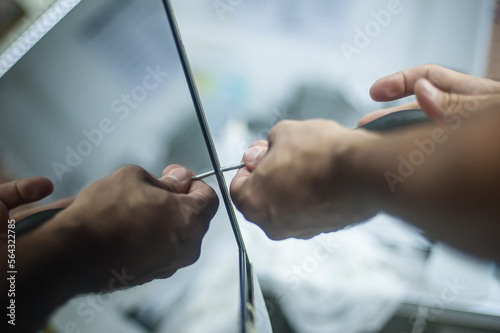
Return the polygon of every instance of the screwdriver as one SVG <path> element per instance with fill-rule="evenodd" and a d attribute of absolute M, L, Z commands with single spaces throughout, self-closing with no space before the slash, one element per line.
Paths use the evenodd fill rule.
<path fill-rule="evenodd" d="M 427 123 L 431 121 L 422 110 L 417 109 L 415 110 L 406 110 L 392 113 L 381 117 L 371 122 L 359 127 L 359 128 L 379 132 L 384 132 L 416 124 Z M 238 164 L 232 165 L 221 168 L 222 173 L 223 172 L 240 169 L 246 166 L 243 162 Z M 192 181 L 200 180 L 215 175 L 215 171 L 210 171 L 192 177 Z"/>
<path fill-rule="evenodd" d="M 220 168 L 221 172 L 225 172 L 234 170 L 238 170 L 244 167 L 245 167 L 245 163 L 239 163 L 237 164 L 231 165 L 224 167 Z M 194 181 L 201 180 L 208 177 L 215 175 L 215 171 L 213 169 L 212 171 L 206 172 L 192 177 L 191 180 Z"/>

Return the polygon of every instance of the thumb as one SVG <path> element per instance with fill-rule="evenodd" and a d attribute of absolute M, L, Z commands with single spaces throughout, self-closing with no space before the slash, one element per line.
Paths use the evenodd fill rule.
<path fill-rule="evenodd" d="M 35 202 L 44 198 L 51 194 L 53 191 L 54 187 L 52 183 L 49 179 L 41 177 L 33 177 L 14 181 L 4 184 L 0 184 L 0 199 L 5 205 L 8 210 L 12 209 L 25 204 Z"/>
<path fill-rule="evenodd" d="M 269 148 L 260 146 L 255 145 L 257 146 L 252 146 L 245 152 L 243 157 L 243 161 L 248 169 L 248 170 L 252 171 L 255 169 L 262 159 L 266 154 Z"/>
<path fill-rule="evenodd" d="M 165 170 L 163 177 L 159 179 L 162 184 L 170 191 L 174 193 L 179 193 L 186 194 L 190 187 L 191 183 L 191 175 L 188 170 L 182 167 L 177 167 L 170 170 Z"/>
<path fill-rule="evenodd" d="M 0 184 L 0 240 L 2 240 L 6 237 L 8 220 L 9 218 L 9 210 L 25 204 L 34 202 L 42 199 L 49 195 L 53 190 L 53 183 L 48 179 L 40 177 L 34 177 L 14 181 L 4 184 Z"/>
<path fill-rule="evenodd" d="M 477 96 L 471 95 L 464 95 L 444 92 L 436 87 L 429 81 L 425 79 L 419 79 L 415 86 L 415 94 L 420 105 L 424 112 L 432 119 L 439 122 L 443 121 L 446 116 L 457 114 L 465 111 L 470 112 L 478 107 L 479 100 Z"/>

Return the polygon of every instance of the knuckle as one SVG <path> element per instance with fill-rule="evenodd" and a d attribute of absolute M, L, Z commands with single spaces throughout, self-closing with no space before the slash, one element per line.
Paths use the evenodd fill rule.
<path fill-rule="evenodd" d="M 214 190 L 213 193 L 213 197 L 212 195 L 209 199 L 209 203 L 208 207 L 209 213 L 211 216 L 212 217 L 215 215 L 218 210 L 220 203 L 219 199 L 216 194 Z"/>
<path fill-rule="evenodd" d="M 251 221 L 257 224 L 267 225 L 271 220 L 270 203 L 267 197 L 265 189 L 257 190 L 254 189 L 254 183 L 251 183 L 246 186 L 236 191 L 233 188 L 232 193 L 233 202 L 248 221 Z"/>
<path fill-rule="evenodd" d="M 160 279 L 164 279 L 169 278 L 174 275 L 177 271 L 177 269 L 167 269 L 169 270 L 165 270 L 158 274 L 157 278 Z"/>
<path fill-rule="evenodd" d="M 450 94 L 449 99 L 448 106 L 452 112 L 453 111 L 454 113 L 459 112 L 462 107 L 462 99 L 460 95 L 454 94 Z"/>
<path fill-rule="evenodd" d="M 271 223 L 271 218 L 267 205 L 261 203 L 251 199 L 243 202 L 241 206 L 242 208 L 242 212 L 246 219 L 255 223 L 259 225 L 264 228 Z"/>
<path fill-rule="evenodd" d="M 477 110 L 480 106 L 480 99 L 474 96 L 470 96 L 472 97 L 465 98 L 463 103 L 464 105 L 464 109 L 469 112 L 473 112 Z"/>
<path fill-rule="evenodd" d="M 440 104 L 445 114 L 455 114 L 460 106 L 460 99 L 458 95 L 454 94 L 444 93 Z"/>
<path fill-rule="evenodd" d="M 261 227 L 264 231 L 269 239 L 276 241 L 283 240 L 289 237 L 286 236 L 281 232 L 273 228 L 268 228 L 270 227 L 265 228 L 261 226 Z"/>
<path fill-rule="evenodd" d="M 202 219 L 198 225 L 197 224 L 197 229 L 195 232 L 196 235 L 199 240 L 203 239 L 209 228 L 211 218 L 205 218 L 207 219 Z"/>
<path fill-rule="evenodd" d="M 251 203 L 251 199 L 249 195 L 248 196 L 248 191 L 239 191 L 235 196 L 234 200 L 235 204 L 238 208 L 245 216 L 246 218 L 250 220 L 249 218 L 248 218 L 251 213 L 256 207 Z"/>
<path fill-rule="evenodd" d="M 176 244 L 175 245 L 179 251 L 183 252 L 186 247 L 188 246 L 190 239 L 190 235 L 191 235 L 189 231 L 188 224 L 180 220 L 179 220 L 175 222 L 174 228 L 174 232 L 172 232 L 173 235 L 171 236 L 172 244 Z"/>
<path fill-rule="evenodd" d="M 256 146 L 265 146 L 269 143 L 265 140 L 260 140 L 256 141 L 250 145 L 250 148 Z"/>
<path fill-rule="evenodd" d="M 471 90 L 471 94 L 469 95 L 488 95 L 496 93 L 498 93 L 498 89 L 495 89 L 498 82 L 492 81 L 488 79 L 478 79 L 473 81 L 474 85 Z"/>
<path fill-rule="evenodd" d="M 236 187 L 232 184 L 231 183 L 230 190 L 230 195 L 232 200 L 236 207 L 240 210 L 242 210 L 243 201 L 242 198 L 242 192 L 241 187 Z"/>
<path fill-rule="evenodd" d="M 189 230 L 191 238 L 193 238 L 199 241 L 203 238 L 206 233 L 208 229 L 213 216 L 212 214 L 202 213 L 198 215 L 197 215 L 193 218 L 192 219 L 190 226 L 190 230 Z"/>
<path fill-rule="evenodd" d="M 163 185 L 164 189 L 168 191 L 169 192 L 176 193 L 176 189 L 174 185 L 171 182 L 167 181 L 162 181 L 161 184 Z"/>
<path fill-rule="evenodd" d="M 201 253 L 201 247 L 199 246 L 197 246 L 195 251 L 191 251 L 190 255 L 188 257 L 188 263 L 189 265 L 193 264 L 199 260 Z"/>
<path fill-rule="evenodd" d="M 312 239 L 313 237 L 317 236 L 318 233 L 313 231 L 305 231 L 298 233 L 296 236 L 296 238 L 308 240 L 308 239 Z"/>
<path fill-rule="evenodd" d="M 215 192 L 211 192 L 211 195 L 201 196 L 193 199 L 192 211 L 194 215 L 199 215 L 205 218 L 211 219 L 216 213 L 218 209 L 219 205 L 219 200 Z"/>
<path fill-rule="evenodd" d="M 443 68 L 440 66 L 432 63 L 429 63 L 422 65 L 422 68 L 426 70 L 427 71 L 431 71 L 439 68 Z"/>
<path fill-rule="evenodd" d="M 197 244 L 191 246 L 184 254 L 181 265 L 183 266 L 187 266 L 191 265 L 195 263 L 199 260 L 201 253 L 201 243 L 197 243 Z"/>
<path fill-rule="evenodd" d="M 181 211 L 181 219 L 180 219 L 183 223 L 178 227 L 184 236 L 183 238 L 184 240 L 193 239 L 199 240 L 203 238 L 208 229 L 209 225 L 217 210 L 216 206 L 211 205 L 201 208 L 197 208 L 190 204 L 182 204 Z"/>
<path fill-rule="evenodd" d="M 124 166 L 119 169 L 118 168 L 117 174 L 124 176 L 125 175 L 129 175 L 140 176 L 145 174 L 146 173 L 147 173 L 144 169 L 136 165 L 129 164 Z"/>
<path fill-rule="evenodd" d="M 290 120 L 283 120 L 279 122 L 270 130 L 268 137 L 268 141 L 271 142 L 275 140 L 280 133 L 286 130 L 289 126 L 295 122 L 296 121 Z"/>
<path fill-rule="evenodd" d="M 446 69 L 443 67 L 435 64 L 429 63 L 422 65 L 417 67 L 417 69 L 421 69 L 423 71 L 424 75 L 424 77 L 428 77 L 426 78 L 431 79 L 438 73 L 441 73 L 443 69 Z"/>

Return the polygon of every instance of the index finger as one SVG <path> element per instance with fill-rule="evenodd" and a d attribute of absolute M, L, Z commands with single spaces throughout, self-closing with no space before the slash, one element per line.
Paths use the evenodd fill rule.
<path fill-rule="evenodd" d="M 196 174 L 191 170 L 189 169 L 177 164 L 173 164 L 166 167 L 163 172 L 162 177 L 158 180 L 171 192 L 176 193 L 183 194 L 187 193 L 191 185 L 191 178 Z"/>
<path fill-rule="evenodd" d="M 233 179 L 230 186 L 230 190 L 231 196 L 234 199 L 239 194 L 242 187 L 245 182 L 251 174 L 251 172 L 246 166 L 238 171 L 236 175 Z"/>
<path fill-rule="evenodd" d="M 205 234 L 211 219 L 215 216 L 219 206 L 219 201 L 216 192 L 208 185 L 205 182 L 201 181 L 193 181 L 187 195 L 185 196 L 192 200 L 188 205 L 188 211 L 190 215 L 184 219 L 188 222 L 191 222 L 191 227 L 195 235 L 201 236 Z"/>
<path fill-rule="evenodd" d="M 258 165 L 265 155 L 269 147 L 269 143 L 264 140 L 260 140 L 251 144 L 251 145 L 245 152 L 241 161 L 244 162 L 247 169 L 253 171 Z"/>
<path fill-rule="evenodd" d="M 54 189 L 52 182 L 49 179 L 41 177 L 34 177 L 18 180 L 3 184 L 0 185 L 0 200 L 4 202 L 6 206 L 9 210 L 21 205 L 38 201 L 46 197 L 52 193 Z"/>
<path fill-rule="evenodd" d="M 193 198 L 201 203 L 203 201 L 208 203 L 213 202 L 218 202 L 218 198 L 216 193 L 214 189 L 205 183 L 204 181 L 199 180 L 197 181 L 193 181 L 188 191 L 187 196 Z"/>
<path fill-rule="evenodd" d="M 447 92 L 469 94 L 482 94 L 491 93 L 495 90 L 488 85 L 493 81 L 464 74 L 436 65 L 422 65 L 395 73 L 378 80 L 373 85 L 370 90 L 370 95 L 374 101 L 390 101 L 409 96 L 414 94 L 414 87 L 417 81 L 423 78 L 428 80 L 435 86 L 441 90 Z"/>

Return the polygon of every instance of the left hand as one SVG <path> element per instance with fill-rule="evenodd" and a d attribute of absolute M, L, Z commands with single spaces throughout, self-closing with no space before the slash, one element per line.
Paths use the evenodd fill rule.
<path fill-rule="evenodd" d="M 409 96 L 415 95 L 417 101 L 400 106 L 375 111 L 366 115 L 358 122 L 358 126 L 363 125 L 387 114 L 403 110 L 420 108 L 432 119 L 438 123 L 448 122 L 452 123 L 456 121 L 456 115 L 460 115 L 464 119 L 469 117 L 469 113 L 488 110 L 498 104 L 500 100 L 500 83 L 492 80 L 464 74 L 436 65 L 423 65 L 407 69 L 380 79 L 374 83 L 370 90 L 370 95 L 374 101 L 392 101 Z"/>
<path fill-rule="evenodd" d="M 364 200 L 362 193 L 369 184 L 363 181 L 363 177 L 354 177 L 356 171 L 351 162 L 364 156 L 357 151 L 368 148 L 377 135 L 363 130 L 352 131 L 332 121 L 324 120 L 310 120 L 308 121 L 284 121 L 275 126 L 269 134 L 269 143 L 265 141 L 257 141 L 246 151 L 243 160 L 247 166 L 238 172 L 231 185 L 231 194 L 236 207 L 251 221 L 257 224 L 273 239 L 282 239 L 291 237 L 302 238 L 309 238 L 323 232 L 334 231 L 352 223 L 364 221 L 377 213 L 370 203 Z"/>
<path fill-rule="evenodd" d="M 48 179 L 40 177 L 33 177 L 14 181 L 0 185 L 0 242 L 4 239 L 7 232 L 8 219 L 13 219 L 19 221 L 28 216 L 40 211 L 51 209 L 68 207 L 73 202 L 74 198 L 63 199 L 42 207 L 33 207 L 21 210 L 19 209 L 13 214 L 11 210 L 27 204 L 36 202 L 46 197 L 52 193 L 54 188 L 52 182 Z"/>

